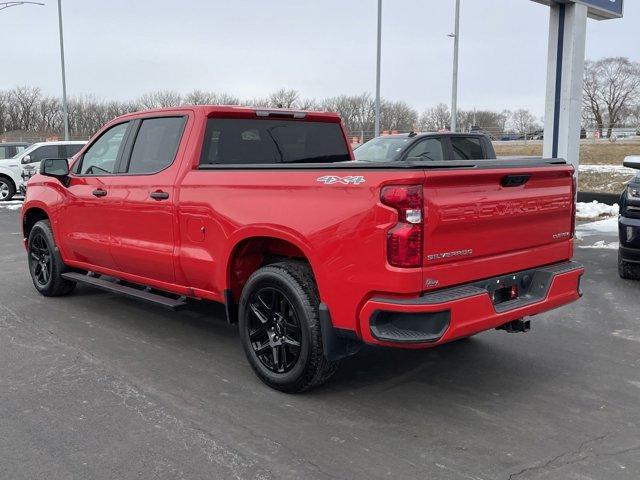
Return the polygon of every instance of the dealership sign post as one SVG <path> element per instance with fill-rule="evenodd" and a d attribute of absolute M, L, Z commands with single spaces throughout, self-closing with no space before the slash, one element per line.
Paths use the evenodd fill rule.
<path fill-rule="evenodd" d="M 579 157 L 583 80 L 584 72 L 586 28 L 587 18 L 602 20 L 619 18 L 623 17 L 623 0 L 532 0 L 550 6 L 550 12 L 546 101 L 543 156 L 565 159 L 575 167 L 577 176 Z"/>

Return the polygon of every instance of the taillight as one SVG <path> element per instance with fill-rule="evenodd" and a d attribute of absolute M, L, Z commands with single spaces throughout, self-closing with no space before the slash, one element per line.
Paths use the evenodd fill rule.
<path fill-rule="evenodd" d="M 575 238 L 576 220 L 576 213 L 577 215 L 576 206 L 577 208 L 576 201 L 577 181 L 575 175 L 572 178 L 572 208 L 571 231 L 571 238 Z"/>
<path fill-rule="evenodd" d="M 398 185 L 384 187 L 381 192 L 381 203 L 396 209 L 398 213 L 398 223 L 387 232 L 387 256 L 389 264 L 398 267 L 422 267 L 423 229 L 423 190 L 421 185 Z"/>

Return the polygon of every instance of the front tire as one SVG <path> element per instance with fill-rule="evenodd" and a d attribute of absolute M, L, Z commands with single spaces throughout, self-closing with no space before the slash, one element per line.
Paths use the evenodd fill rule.
<path fill-rule="evenodd" d="M 624 261 L 619 251 L 618 256 L 618 269 L 619 275 L 622 279 L 635 280 L 640 280 L 640 265 Z"/>
<path fill-rule="evenodd" d="M 330 378 L 337 369 L 338 363 L 328 361 L 324 355 L 319 315 L 319 298 L 315 281 L 309 266 L 303 262 L 287 261 L 266 266 L 256 271 L 248 280 L 242 291 L 239 308 L 239 327 L 242 344 L 249 363 L 258 377 L 271 388 L 290 393 L 299 392 L 318 386 Z"/>
<path fill-rule="evenodd" d="M 12 181 L 4 177 L 0 177 L 0 201 L 10 201 L 16 193 L 16 188 Z"/>
<path fill-rule="evenodd" d="M 75 288 L 76 283 L 65 279 L 60 275 L 69 269 L 62 261 L 58 248 L 56 246 L 49 220 L 40 220 L 32 228 L 28 240 L 28 260 L 31 277 L 36 290 L 44 296 L 60 296 L 68 294 Z"/>

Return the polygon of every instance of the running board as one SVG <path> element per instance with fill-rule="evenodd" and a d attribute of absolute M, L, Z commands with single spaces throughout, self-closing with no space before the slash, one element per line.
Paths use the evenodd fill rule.
<path fill-rule="evenodd" d="M 149 288 L 141 286 L 143 290 L 133 287 L 117 283 L 117 280 L 111 281 L 103 278 L 75 272 L 62 273 L 61 276 L 67 280 L 91 286 L 99 289 L 118 294 L 173 310 L 177 310 L 186 306 L 187 304 L 185 297 L 174 298 L 151 292 Z"/>

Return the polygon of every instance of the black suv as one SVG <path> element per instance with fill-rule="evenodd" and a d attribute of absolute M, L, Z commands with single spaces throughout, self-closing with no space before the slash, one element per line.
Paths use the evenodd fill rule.
<path fill-rule="evenodd" d="M 640 172 L 629 182 L 620 199 L 619 234 L 619 249 L 618 260 L 619 274 L 621 278 L 628 279 L 640 280 Z M 624 161 L 624 166 L 629 168 L 640 169 L 640 156 L 629 156 Z"/>
<path fill-rule="evenodd" d="M 386 135 L 375 138 L 361 145 L 354 151 L 355 159 L 359 161 L 375 162 L 412 161 L 474 160 L 495 159 L 496 155 L 492 143 L 486 135 L 479 133 L 412 133 L 406 134 Z"/>

